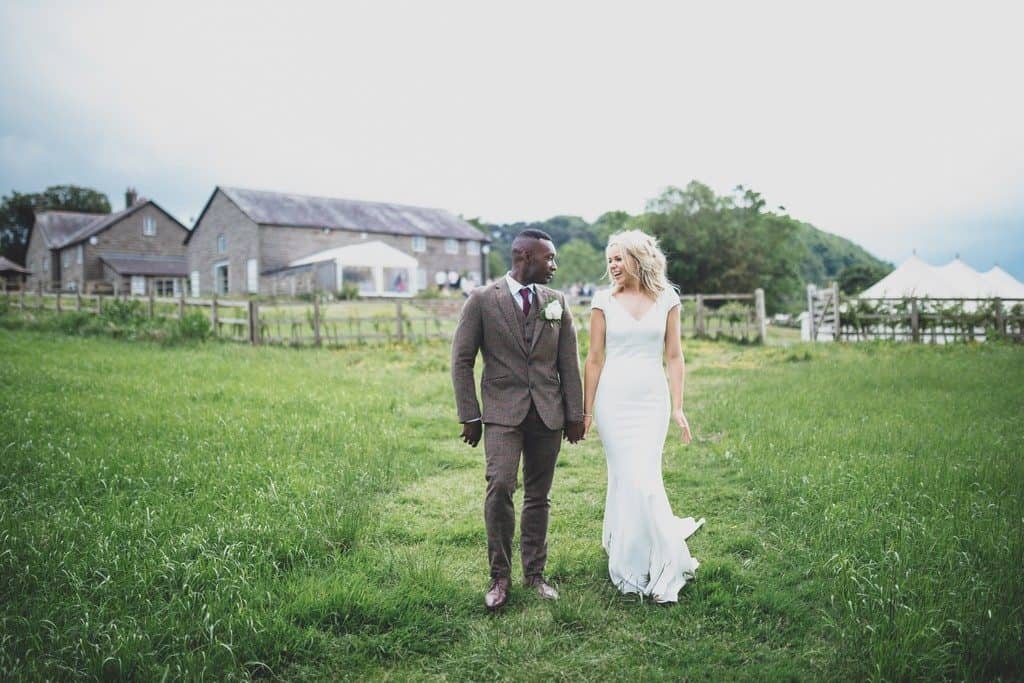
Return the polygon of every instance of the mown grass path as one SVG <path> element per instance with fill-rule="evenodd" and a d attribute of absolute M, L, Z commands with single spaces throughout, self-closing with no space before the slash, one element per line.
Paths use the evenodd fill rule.
<path fill-rule="evenodd" d="M 675 512 L 708 519 L 689 544 L 703 565 L 677 605 L 665 608 L 618 594 L 607 579 L 600 535 L 604 490 L 603 456 L 596 436 L 579 446 L 564 445 L 553 488 L 549 572 L 564 597 L 552 605 L 517 586 L 504 613 L 491 616 L 481 606 L 487 579 L 482 519 L 483 453 L 458 441 L 447 374 L 447 349 L 439 346 L 300 352 L 219 345 L 178 348 L 0 331 L 0 381 L 11 390 L 0 399 L 4 420 L 0 474 L 0 675 L 16 678 L 172 678 L 622 680 L 1019 679 L 1022 675 L 1024 528 L 1024 354 L 1005 346 L 930 348 L 896 346 L 749 348 L 688 342 L 687 410 L 698 441 L 684 448 L 670 432 L 664 477 Z"/>

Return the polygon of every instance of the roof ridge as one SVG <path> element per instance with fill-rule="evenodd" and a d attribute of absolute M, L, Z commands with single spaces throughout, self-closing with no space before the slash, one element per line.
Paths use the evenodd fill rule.
<path fill-rule="evenodd" d="M 332 201 L 341 201 L 362 204 L 369 204 L 383 206 L 389 206 L 421 210 L 442 211 L 450 214 L 454 216 L 450 210 L 442 208 L 373 200 L 355 199 L 340 197 L 330 197 L 322 195 L 314 195 L 299 193 L 256 189 L 221 185 L 220 189 L 228 191 L 250 192 L 268 195 L 285 196 L 292 196 L 307 199 L 316 199 Z"/>

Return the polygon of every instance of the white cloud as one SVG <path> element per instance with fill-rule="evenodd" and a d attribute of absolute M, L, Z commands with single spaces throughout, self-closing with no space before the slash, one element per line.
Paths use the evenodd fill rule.
<path fill-rule="evenodd" d="M 491 220 L 543 218 L 558 213 L 597 214 L 616 207 L 636 212 L 665 186 L 700 178 L 722 192 L 741 182 L 762 192 L 770 203 L 896 260 L 940 224 L 948 241 L 971 240 L 970 233 L 948 218 L 1024 208 L 1024 94 L 1016 83 L 1024 51 L 1015 33 L 1024 15 L 1014 4 L 860 3 L 839 7 L 830 3 L 631 3 L 628 8 L 584 3 L 374 3 L 182 3 L 152 8 L 137 3 L 8 5 L 0 10 L 5 30 L 0 87 L 13 95 L 4 118 L 26 120 L 70 140 L 108 177 L 140 185 L 140 176 L 160 185 L 139 188 L 153 197 L 173 196 L 180 216 L 195 215 L 216 183 L 432 205 Z M 15 183 L 23 172 L 4 163 L 4 180 Z M 32 103 L 32 111 L 15 110 L 19 101 Z"/>

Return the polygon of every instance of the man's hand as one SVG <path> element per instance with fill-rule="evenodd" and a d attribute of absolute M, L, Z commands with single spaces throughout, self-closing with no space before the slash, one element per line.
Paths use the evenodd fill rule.
<path fill-rule="evenodd" d="M 473 447 L 477 447 L 482 435 L 482 420 L 477 420 L 475 421 L 463 423 L 463 427 L 461 437 L 463 441 Z"/>
<path fill-rule="evenodd" d="M 565 437 L 572 445 L 584 439 L 585 431 L 584 422 L 567 422 L 565 429 Z"/>

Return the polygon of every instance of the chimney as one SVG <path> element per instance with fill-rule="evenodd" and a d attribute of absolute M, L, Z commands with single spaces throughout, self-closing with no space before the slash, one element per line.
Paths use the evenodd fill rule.
<path fill-rule="evenodd" d="M 138 194 L 136 189 L 131 187 L 127 187 L 125 195 L 125 199 L 126 209 L 131 207 L 135 204 L 137 200 Z"/>

